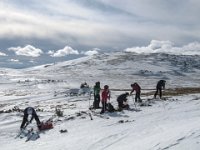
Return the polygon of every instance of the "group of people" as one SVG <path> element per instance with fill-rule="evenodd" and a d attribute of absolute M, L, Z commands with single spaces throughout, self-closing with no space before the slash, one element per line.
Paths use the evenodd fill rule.
<path fill-rule="evenodd" d="M 108 104 L 108 100 L 110 100 L 110 92 L 109 87 L 108 85 L 104 85 L 103 91 L 100 86 L 100 82 L 96 82 L 94 88 L 94 97 L 93 108 L 96 109 L 100 108 L 100 101 L 102 105 L 101 113 L 104 113 L 107 109 L 108 111 L 108 107 L 112 108 L 112 110 L 114 110 L 113 106 L 109 103 Z M 131 96 L 135 90 L 135 102 L 142 102 L 141 98 L 140 97 L 141 91 L 141 87 L 137 84 L 139 83 L 133 83 L 135 84 L 131 84 L 132 89 L 130 93 L 127 92 L 122 94 L 117 97 L 118 107 L 119 110 L 125 109 L 129 109 L 129 106 L 127 102 L 127 98 L 130 94 Z M 39 129 L 41 128 L 41 123 L 37 114 L 36 113 L 35 109 L 32 107 L 27 107 L 24 111 L 24 116 L 20 127 L 21 129 L 26 128 L 27 125 L 32 122 L 32 121 L 34 118 L 36 122 Z M 155 99 L 159 92 L 160 99 L 162 96 L 162 89 L 165 89 L 165 85 L 166 81 L 165 80 L 161 80 L 157 83 L 156 90 L 154 97 Z"/>
<path fill-rule="evenodd" d="M 100 82 L 96 82 L 94 88 L 94 97 L 93 108 L 96 109 L 100 108 L 100 101 L 102 104 L 102 108 L 101 113 L 104 113 L 108 106 L 112 104 L 108 103 L 108 100 L 110 100 L 110 93 L 109 86 L 107 85 L 105 85 L 102 91 L 102 93 L 101 91 Z M 117 97 L 118 107 L 119 110 L 125 109 L 129 109 L 129 106 L 127 102 L 127 98 L 128 96 L 133 94 L 134 90 L 135 92 L 135 102 L 142 102 L 141 98 L 140 97 L 141 92 L 141 88 L 138 83 L 135 83 L 131 84 L 131 86 L 132 89 L 130 93 L 127 92 L 122 94 Z M 156 87 L 156 91 L 154 95 L 154 97 L 155 99 L 159 92 L 159 97 L 162 98 L 162 89 L 165 89 L 165 85 L 166 81 L 164 80 L 159 80 Z M 101 97 L 100 95 L 101 94 Z"/>
<path fill-rule="evenodd" d="M 107 101 L 110 100 L 110 93 L 109 86 L 107 85 L 105 85 L 103 90 L 102 93 L 101 92 L 100 82 L 96 82 L 94 88 L 94 97 L 93 108 L 96 109 L 100 108 L 100 102 L 101 100 L 102 105 L 102 109 L 101 113 L 104 113 L 107 107 Z M 101 96 L 100 96 L 100 92 L 101 94 Z M 102 98 L 100 100 L 100 97 Z"/>

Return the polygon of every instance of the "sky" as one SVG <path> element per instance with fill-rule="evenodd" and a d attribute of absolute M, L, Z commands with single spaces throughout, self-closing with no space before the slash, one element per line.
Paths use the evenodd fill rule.
<path fill-rule="evenodd" d="M 102 51 L 104 52 L 113 51 L 146 52 L 150 53 L 154 52 L 156 45 L 153 49 L 149 48 L 153 44 L 157 43 L 159 48 L 158 52 L 163 51 L 169 51 L 161 46 L 163 44 L 165 48 L 170 48 L 170 53 L 176 52 L 177 48 L 179 50 L 178 54 L 182 54 L 182 47 L 184 51 L 183 54 L 198 54 L 200 50 L 200 22 L 199 18 L 200 10 L 200 1 L 196 0 L 183 0 L 180 2 L 176 0 L 122 0 L 61 0 L 57 1 L 53 0 L 0 0 L 0 67 L 9 67 L 20 68 L 58 61 L 66 60 L 80 57 L 86 55 L 90 55 L 97 54 Z M 185 47 L 190 48 L 185 52 Z M 167 42 L 169 47 L 165 47 Z"/>

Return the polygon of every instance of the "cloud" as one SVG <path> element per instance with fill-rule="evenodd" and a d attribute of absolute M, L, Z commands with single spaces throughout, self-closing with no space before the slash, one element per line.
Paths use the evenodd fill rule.
<path fill-rule="evenodd" d="M 117 31 L 116 27 L 111 27 L 110 24 L 102 13 L 105 11 L 101 8 L 97 11 L 94 9 L 89 8 L 81 4 L 83 1 L 66 1 L 68 2 L 62 0 L 58 3 L 52 0 L 49 0 L 48 3 L 43 2 L 35 0 L 37 2 L 31 1 L 31 4 L 33 3 L 36 5 L 27 4 L 27 7 L 21 7 L 16 1 L 9 3 L 0 2 L 0 18 L 2 18 L 0 21 L 0 38 L 12 39 L 13 38 L 17 39 L 24 38 L 29 39 L 27 40 L 48 39 L 54 41 L 53 43 L 66 44 L 66 41 L 72 45 L 81 45 L 94 46 L 103 45 L 101 46 L 111 45 L 111 39 L 116 39 L 117 35 L 117 33 L 114 37 L 112 28 L 115 32 Z M 109 35 L 113 34 L 112 38 L 104 35 Z M 99 5 L 102 3 L 96 3 Z M 94 2 L 90 2 L 91 4 Z"/>
<path fill-rule="evenodd" d="M 20 55 L 34 57 L 38 57 L 44 52 L 42 50 L 34 47 L 35 46 L 28 45 L 24 47 L 12 47 L 7 49 L 10 51 L 14 51 L 16 55 Z"/>
<path fill-rule="evenodd" d="M 48 49 L 58 49 L 58 47 L 67 45 L 66 43 L 74 47 L 85 47 L 90 49 L 93 47 L 107 48 L 111 50 L 114 49 L 123 49 L 127 47 L 138 45 L 143 45 L 153 39 L 158 39 L 162 41 L 173 41 L 182 45 L 194 41 L 198 41 L 200 38 L 200 22 L 198 14 L 200 14 L 200 2 L 193 0 L 184 0 L 181 2 L 173 0 L 164 1 L 162 0 L 151 0 L 147 1 L 139 0 L 128 0 L 124 1 L 118 0 L 95 0 L 91 1 L 87 0 L 60 0 L 59 3 L 54 0 L 48 0 L 48 2 L 39 0 L 23 0 L 20 2 L 17 0 L 4 0 L 0 2 L 0 39 L 8 40 L 5 43 L 11 44 L 10 40 L 15 40 L 16 45 L 26 45 L 30 43 L 38 47 L 45 47 L 49 46 Z"/>
<path fill-rule="evenodd" d="M 96 48 L 92 49 L 94 50 L 85 51 L 87 52 L 81 52 L 85 55 L 86 55 L 90 56 L 95 55 L 99 53 L 100 49 Z"/>
<path fill-rule="evenodd" d="M 13 62 L 19 62 L 19 60 L 17 59 L 11 59 L 8 61 Z"/>
<path fill-rule="evenodd" d="M 31 63 L 37 63 L 33 60 L 28 61 Z"/>
<path fill-rule="evenodd" d="M 53 57 L 62 57 L 67 55 L 74 54 L 78 55 L 80 53 L 76 50 L 75 50 L 68 46 L 63 47 L 65 48 L 55 51 L 57 52 L 51 51 L 49 51 L 48 54 L 49 54 Z"/>
<path fill-rule="evenodd" d="M 128 0 L 124 1 L 118 0 L 100 0 L 103 2 L 108 5 L 115 7 L 133 15 L 137 16 L 139 22 L 140 21 L 161 23 L 172 24 L 178 24 L 182 23 L 183 25 L 192 23 L 199 23 L 198 16 L 196 14 L 200 13 L 200 2 L 195 0 L 182 0 L 181 2 L 174 0 L 162 1 L 164 0 L 150 0 L 146 1 L 136 0 Z"/>
<path fill-rule="evenodd" d="M 0 56 L 7 56 L 5 53 L 1 52 L 0 51 Z"/>
<path fill-rule="evenodd" d="M 175 45 L 170 41 L 164 41 L 152 40 L 148 46 L 144 47 L 136 47 L 128 48 L 123 51 L 128 52 L 132 52 L 140 54 L 143 53 L 148 53 L 146 54 L 155 53 L 163 53 L 179 55 L 200 55 L 200 43 L 198 42 L 196 42 L 190 43 L 181 47 L 172 46 Z"/>

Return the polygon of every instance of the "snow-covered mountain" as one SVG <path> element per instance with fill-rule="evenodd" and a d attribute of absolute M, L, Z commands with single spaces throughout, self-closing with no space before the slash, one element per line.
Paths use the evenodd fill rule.
<path fill-rule="evenodd" d="M 86 57 L 75 60 L 53 64 L 43 66 L 39 68 L 38 67 L 30 69 L 29 71 L 25 71 L 26 74 L 37 74 L 42 76 L 45 78 L 52 78 L 52 74 L 54 79 L 58 78 L 63 80 L 76 82 L 79 84 L 82 82 L 87 81 L 92 86 L 96 81 L 100 81 L 104 84 L 108 84 L 114 88 L 129 88 L 129 84 L 125 83 L 139 82 L 144 88 L 154 87 L 158 79 L 162 79 L 169 80 L 169 87 L 180 86 L 185 86 L 189 85 L 198 86 L 200 65 L 200 60 L 199 56 L 177 55 L 161 54 L 139 55 L 132 53 L 126 53 L 120 52 L 118 53 L 112 53 Z"/>
<path fill-rule="evenodd" d="M 0 69 L 0 93 L 1 97 L 0 102 L 0 144 L 3 150 L 28 149 L 47 150 L 45 149 L 64 150 L 68 149 L 75 150 L 98 150 L 102 149 L 106 150 L 111 149 L 119 150 L 123 149 L 132 150 L 164 150 L 168 149 L 189 150 L 187 149 L 198 150 L 200 147 L 200 129 L 199 125 L 200 117 L 200 96 L 199 92 L 200 78 L 200 57 L 196 55 L 192 56 L 186 55 L 173 55 L 156 53 L 152 54 L 140 54 L 119 52 L 117 53 L 111 53 L 94 55 L 64 62 L 60 62 L 24 69 Z M 116 99 L 118 95 L 126 91 L 131 91 L 130 84 L 137 81 L 142 87 L 142 98 L 144 102 L 148 102 L 151 106 L 142 107 L 133 103 L 133 97 L 129 96 L 129 101 L 130 107 L 140 111 L 129 111 L 125 110 L 121 112 L 105 113 L 103 118 L 92 114 L 93 120 L 89 117 L 89 106 L 92 105 L 93 99 L 90 95 L 70 96 L 66 96 L 66 92 L 73 88 L 79 88 L 81 83 L 86 82 L 92 87 L 96 81 L 100 81 L 102 88 L 106 83 L 111 89 L 111 98 L 110 102 L 117 108 L 117 104 Z M 15 139 L 19 129 L 22 119 L 23 113 L 17 110 L 22 110 L 28 106 L 32 106 L 37 109 L 37 112 L 41 120 L 46 120 L 54 115 L 56 106 L 62 110 L 64 115 L 63 117 L 54 117 L 54 128 L 48 131 L 42 132 L 39 139 L 27 142 L 23 139 Z M 166 85 L 167 91 L 164 93 L 165 101 L 157 99 L 149 101 L 153 96 L 151 92 L 154 92 L 157 81 L 164 78 L 167 82 Z M 67 129 L 68 133 L 61 133 L 58 131 Z M 31 126 L 35 127 L 34 120 Z"/>

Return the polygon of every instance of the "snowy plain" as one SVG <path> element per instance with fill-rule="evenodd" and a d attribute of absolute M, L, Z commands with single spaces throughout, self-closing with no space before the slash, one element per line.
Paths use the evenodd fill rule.
<path fill-rule="evenodd" d="M 44 150 L 114 150 L 120 150 L 124 149 L 129 150 L 200 150 L 200 92 L 186 92 L 182 94 L 176 93 L 175 88 L 200 88 L 200 58 L 197 54 L 192 56 L 186 55 L 158 54 L 139 54 L 120 52 L 118 53 L 111 53 L 85 57 L 74 60 L 45 65 L 24 69 L 15 69 L 1 68 L 0 71 L 0 113 L 0 145 L 2 150 L 23 150 L 27 149 Z M 141 106 L 134 104 L 132 95 L 129 97 L 128 102 L 131 108 L 135 108 L 141 111 L 131 111 L 125 110 L 121 112 L 105 113 L 103 118 L 92 114 L 93 121 L 88 114 L 91 111 L 87 108 L 92 105 L 93 97 L 87 94 L 78 96 L 66 96 L 66 92 L 73 88 L 79 88 L 81 83 L 87 82 L 92 88 L 97 81 L 101 81 L 101 88 L 106 84 L 111 88 L 111 97 L 110 101 L 116 109 L 117 107 L 116 97 L 120 94 L 131 91 L 130 84 L 136 82 L 140 84 L 142 89 L 142 93 L 141 97 L 145 103 L 147 101 L 152 106 Z M 40 138 L 25 143 L 25 139 L 15 138 L 18 133 L 23 116 L 22 112 L 15 111 L 15 108 L 23 109 L 30 105 L 36 109 L 41 121 L 46 120 L 55 115 L 55 107 L 59 108 L 63 111 L 64 117 L 54 117 L 54 128 L 40 133 Z M 156 84 L 159 79 L 164 79 L 167 81 L 166 88 L 164 95 L 165 100 L 156 99 L 152 100 Z M 176 94 L 166 94 L 168 91 L 174 91 Z M 67 133 L 61 133 L 60 130 L 67 130 Z M 34 120 L 31 126 L 35 127 L 36 124 Z"/>

